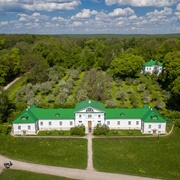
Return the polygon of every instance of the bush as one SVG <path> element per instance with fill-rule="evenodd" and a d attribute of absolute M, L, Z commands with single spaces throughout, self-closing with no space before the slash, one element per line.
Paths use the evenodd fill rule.
<path fill-rule="evenodd" d="M 70 130 L 70 134 L 73 135 L 84 136 L 85 134 L 85 126 L 81 125 L 82 126 L 76 126 L 71 128 Z"/>
<path fill-rule="evenodd" d="M 104 124 L 105 125 L 102 125 L 98 124 L 94 129 L 93 134 L 96 135 L 107 135 L 107 134 L 110 130 L 108 126 Z"/>
<path fill-rule="evenodd" d="M 7 125 L 1 125 L 0 128 L 0 133 L 4 135 L 6 135 L 10 133 L 11 129 L 11 127 Z"/>

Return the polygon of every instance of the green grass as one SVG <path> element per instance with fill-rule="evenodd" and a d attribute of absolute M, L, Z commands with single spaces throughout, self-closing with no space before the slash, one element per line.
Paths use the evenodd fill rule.
<path fill-rule="evenodd" d="M 87 166 L 87 140 L 82 138 L 80 139 L 59 139 L 55 138 L 51 139 L 45 138 L 47 139 L 41 138 L 26 138 L 20 137 L 2 136 L 1 134 L 0 139 L 1 144 L 0 147 L 0 154 L 4 155 L 13 159 L 21 160 L 23 161 L 32 162 L 40 164 L 44 164 L 65 167 L 74 168 L 85 169 Z"/>
<path fill-rule="evenodd" d="M 171 179 L 180 179 L 180 152 L 179 154 L 180 146 L 179 142 L 180 138 L 180 129 L 176 127 L 173 132 L 170 136 L 163 137 L 145 138 L 133 138 L 123 139 L 125 138 L 117 139 L 93 139 L 93 152 L 94 158 L 93 160 L 95 169 L 106 172 L 119 173 L 135 175 L 149 177 L 166 179 L 170 180 Z"/>
<path fill-rule="evenodd" d="M 25 180 L 23 179 L 30 180 L 70 180 L 69 178 L 54 176 L 42 174 L 35 173 L 31 172 L 16 170 L 8 169 L 9 170 L 4 170 L 0 175 L 0 179 L 5 180 Z"/>
<path fill-rule="evenodd" d="M 58 130 L 60 131 L 56 130 L 51 131 L 47 130 L 49 131 L 39 131 L 38 136 L 70 136 L 70 131 Z"/>
<path fill-rule="evenodd" d="M 7 94 L 10 100 L 14 100 L 15 96 L 15 94 L 17 91 L 17 90 L 21 89 L 24 82 L 26 82 L 28 76 L 26 75 L 24 76 L 18 80 L 5 91 Z"/>
<path fill-rule="evenodd" d="M 149 136 L 146 134 L 142 134 L 140 130 L 110 130 L 107 135 L 108 136 Z"/>

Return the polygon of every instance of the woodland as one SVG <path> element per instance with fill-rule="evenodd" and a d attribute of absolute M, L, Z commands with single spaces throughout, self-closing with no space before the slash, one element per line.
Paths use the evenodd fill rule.
<path fill-rule="evenodd" d="M 90 98 L 104 103 L 106 107 L 112 107 L 131 108 L 142 107 L 144 103 L 156 108 L 163 114 L 166 119 L 180 119 L 180 35 L 158 35 L 154 36 L 122 35 L 68 35 L 54 35 L 6 34 L 1 34 L 0 39 L 0 123 L 11 123 L 14 118 L 25 108 L 33 104 L 38 107 L 49 108 L 73 108 L 77 102 Z M 156 73 L 152 74 L 141 74 L 143 64 L 151 59 L 159 61 L 163 63 L 163 71 L 158 77 Z M 7 90 L 6 91 L 2 88 L 17 77 L 21 77 L 21 84 L 16 87 L 13 91 Z"/>

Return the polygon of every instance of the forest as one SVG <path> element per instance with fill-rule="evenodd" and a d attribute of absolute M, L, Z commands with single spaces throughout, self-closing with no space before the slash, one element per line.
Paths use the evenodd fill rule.
<path fill-rule="evenodd" d="M 74 107 L 76 103 L 84 100 L 90 98 L 104 103 L 106 107 L 115 107 L 130 108 L 141 107 L 145 104 L 155 107 L 168 119 L 180 119 L 180 35 L 154 35 L 149 36 L 127 35 L 68 35 L 57 35 L 5 34 L 1 34 L 0 39 L 0 123 L 11 123 L 14 118 L 25 108 L 30 105 L 34 104 L 38 107 L 51 108 L 67 108 Z M 155 74 L 142 74 L 141 71 L 144 63 L 152 59 L 163 63 L 163 72 L 158 76 Z M 2 88 L 17 77 L 22 77 L 22 83 L 12 92 L 3 90 Z"/>

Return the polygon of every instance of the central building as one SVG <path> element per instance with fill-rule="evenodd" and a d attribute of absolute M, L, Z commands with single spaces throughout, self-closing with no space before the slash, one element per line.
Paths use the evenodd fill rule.
<path fill-rule="evenodd" d="M 71 127 L 77 126 L 84 125 L 86 133 L 93 133 L 93 129 L 97 124 L 101 124 L 101 125 L 105 124 L 111 129 L 132 129 L 141 130 L 142 133 L 147 134 L 162 134 L 166 133 L 166 121 L 160 114 L 157 110 L 153 108 L 153 109 L 146 105 L 141 108 L 114 108 L 108 109 L 110 108 L 105 108 L 103 104 L 99 102 L 92 100 L 87 100 L 76 104 L 75 109 L 62 109 L 64 108 L 56 109 L 50 109 L 38 108 L 33 105 L 29 107 L 20 113 L 17 118 L 13 122 L 13 133 L 16 134 L 26 135 L 27 134 L 37 134 L 39 130 L 70 130 Z"/>

